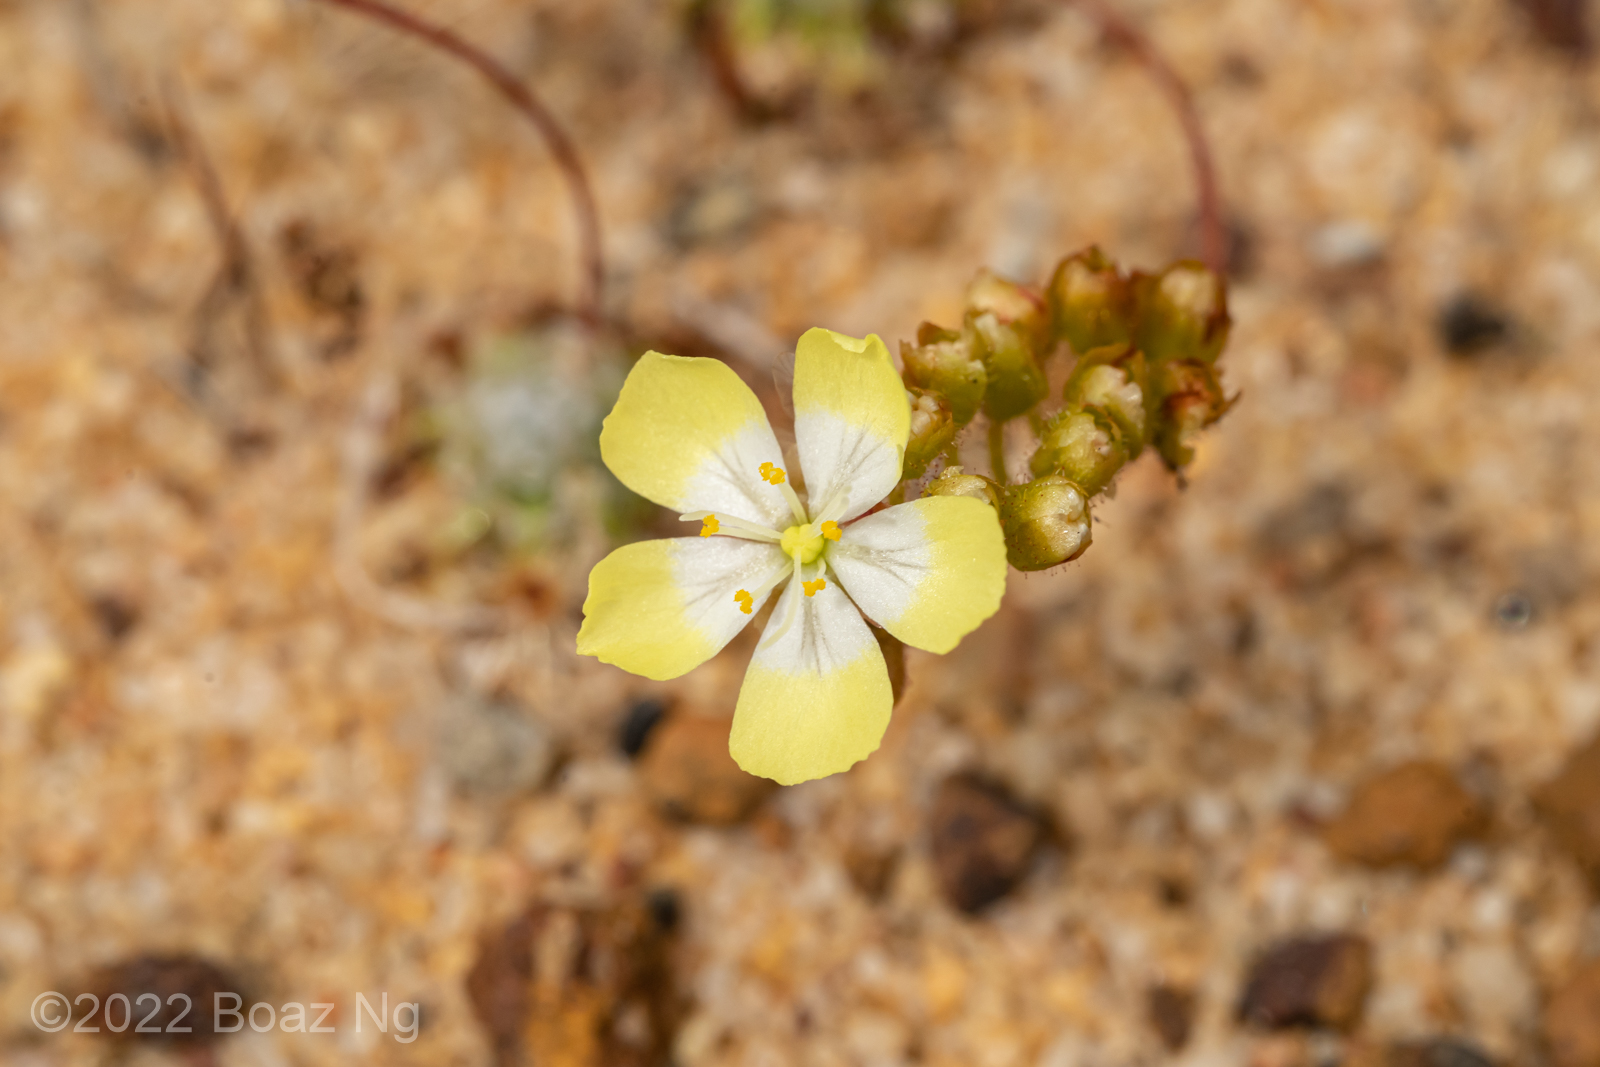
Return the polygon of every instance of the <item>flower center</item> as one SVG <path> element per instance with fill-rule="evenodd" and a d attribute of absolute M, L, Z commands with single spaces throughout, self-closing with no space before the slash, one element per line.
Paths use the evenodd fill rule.
<path fill-rule="evenodd" d="M 780 547 L 784 554 L 792 558 L 798 555 L 799 562 L 803 565 L 812 563 L 822 554 L 826 541 L 823 531 L 819 526 L 809 523 L 791 526 L 782 533 Z"/>

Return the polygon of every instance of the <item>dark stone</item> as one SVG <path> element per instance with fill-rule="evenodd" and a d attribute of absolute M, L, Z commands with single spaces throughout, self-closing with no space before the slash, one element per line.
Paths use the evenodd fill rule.
<path fill-rule="evenodd" d="M 1371 981 L 1371 949 L 1365 939 L 1352 935 L 1343 934 L 1292 939 L 1270 948 L 1253 965 L 1237 1012 L 1240 1021 L 1274 1030 L 1304 1025 L 1348 1029 L 1358 1021 Z"/>
<path fill-rule="evenodd" d="M 1492 615 L 1497 625 L 1504 630 L 1513 631 L 1526 628 L 1534 618 L 1534 607 L 1529 597 L 1518 590 L 1504 594 L 1495 602 Z"/>
<path fill-rule="evenodd" d="M 638 758 L 651 732 L 666 712 L 666 702 L 653 698 L 636 701 L 629 709 L 619 730 L 618 745 L 629 758 Z"/>
<path fill-rule="evenodd" d="M 651 891 L 647 898 L 647 906 L 654 920 L 663 931 L 670 932 L 675 931 L 681 919 L 681 901 L 677 891 L 668 886 Z"/>
<path fill-rule="evenodd" d="M 214 994 L 231 992 L 241 997 L 241 1007 L 251 1003 L 239 980 L 221 967 L 201 957 L 184 954 L 138 956 L 97 970 L 85 983 L 85 990 L 98 998 L 99 1007 L 92 1022 L 75 1011 L 74 1019 L 89 1026 L 99 1026 L 102 1037 L 113 1040 L 134 1040 L 198 1046 L 214 1043 L 224 1035 L 215 1031 Z M 131 1006 L 131 1022 L 120 1033 L 109 1028 L 105 1015 L 108 998 L 120 993 L 126 996 Z M 113 1021 L 121 1023 L 121 998 L 113 1011 Z M 168 1026 L 189 1027 L 191 1032 L 168 1031 Z M 152 1016 L 152 995 L 159 1000 L 159 1007 Z M 189 998 L 187 1011 L 182 997 Z"/>
<path fill-rule="evenodd" d="M 91 598 L 90 606 L 105 636 L 113 642 L 118 642 L 128 634 L 139 622 L 139 613 L 136 607 L 124 599 L 113 594 L 102 594 Z"/>
<path fill-rule="evenodd" d="M 1187 1044 L 1191 1032 L 1195 1002 L 1193 991 L 1159 984 L 1148 991 L 1147 1003 L 1150 1022 L 1165 1047 L 1172 1052 L 1177 1052 Z"/>
<path fill-rule="evenodd" d="M 665 1062 L 681 1007 L 668 961 L 670 939 L 648 899 L 631 898 L 614 905 L 594 908 L 538 903 L 507 925 L 482 936 L 478 957 L 466 978 L 466 991 L 474 1014 L 487 1031 L 497 1065 L 562 1064 L 571 1067 L 652 1067 Z"/>
<path fill-rule="evenodd" d="M 1460 356 L 1473 356 L 1504 342 L 1510 337 L 1511 324 L 1503 314 L 1481 297 L 1474 294 L 1466 293 L 1454 297 L 1440 310 L 1436 324 L 1437 333 L 1441 344 L 1449 354 Z"/>
<path fill-rule="evenodd" d="M 1385 1058 L 1384 1067 L 1495 1067 L 1494 1062 L 1478 1048 L 1457 1040 L 1445 1038 L 1436 1038 L 1421 1042 L 1391 1045 Z"/>
<path fill-rule="evenodd" d="M 1539 36 L 1548 45 L 1578 58 L 1588 57 L 1592 43 L 1587 17 L 1588 0 L 1514 0 L 1517 6 L 1526 13 Z"/>
<path fill-rule="evenodd" d="M 935 799 L 930 818 L 930 843 L 935 872 L 941 891 L 951 906 L 972 914 L 1009 893 L 1024 877 L 1045 831 L 1041 820 L 999 786 L 971 776 L 957 776 L 943 782 Z"/>

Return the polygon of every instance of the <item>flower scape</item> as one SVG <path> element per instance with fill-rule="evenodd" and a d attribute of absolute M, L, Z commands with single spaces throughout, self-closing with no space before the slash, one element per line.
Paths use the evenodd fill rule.
<path fill-rule="evenodd" d="M 778 596 L 739 692 L 729 742 L 732 757 L 748 772 L 790 785 L 844 771 L 879 747 L 895 700 L 877 628 L 910 647 L 943 654 L 1000 608 L 1008 565 L 1029 572 L 1075 560 L 1091 544 L 1091 499 L 1109 490 L 1118 471 L 1150 444 L 1176 473 L 1193 460 L 1195 436 L 1228 409 L 1216 368 L 1229 325 L 1224 283 L 1203 265 L 1184 260 L 1155 275 L 1125 274 L 1095 248 L 1063 260 L 1042 292 L 984 273 L 972 284 L 959 330 L 923 324 L 914 343 L 902 345 L 900 371 L 876 334 L 860 339 L 817 327 L 800 337 L 793 362 L 794 461 L 787 459 L 757 397 L 725 363 L 646 352 L 631 370 L 599 437 L 602 460 L 624 486 L 700 527 L 696 536 L 645 541 L 618 548 L 593 568 L 577 651 L 655 681 L 679 677 L 718 654 L 777 591 Z M 1011 483 L 1006 447 L 1008 421 L 1025 418 L 1036 441 L 1025 482 Z M 988 423 L 989 477 L 960 465 L 959 433 L 981 413 Z M 1047 413 L 1048 360 L 1061 348 L 1075 354 L 1056 409 Z"/>

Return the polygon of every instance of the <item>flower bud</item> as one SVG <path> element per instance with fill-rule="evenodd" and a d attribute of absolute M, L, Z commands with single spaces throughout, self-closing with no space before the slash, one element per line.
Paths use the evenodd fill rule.
<path fill-rule="evenodd" d="M 1027 323 L 1003 322 L 994 311 L 969 312 L 966 321 L 981 340 L 981 350 L 988 381 L 983 400 L 984 413 L 992 420 L 1003 421 L 1022 415 L 1031 409 L 1048 394 L 1048 382 L 1035 354 L 1033 333 Z"/>
<path fill-rule="evenodd" d="M 951 466 L 927 486 L 923 496 L 965 496 L 981 500 L 998 510 L 1000 506 L 1000 490 L 997 484 L 986 476 L 966 474 L 961 466 Z"/>
<path fill-rule="evenodd" d="M 1091 497 L 1103 491 L 1128 459 L 1117 425 L 1107 417 L 1085 410 L 1068 409 L 1054 416 L 1044 427 L 1039 447 L 1033 455 L 1030 466 L 1036 478 L 1054 473 L 1063 475 Z"/>
<path fill-rule="evenodd" d="M 1226 342 L 1231 322 L 1228 314 L 1225 282 L 1201 264 L 1191 261 L 1179 261 L 1157 275 L 1134 274 L 1133 283 L 1139 314 L 1136 344 L 1153 364 L 1173 360 L 1195 360 L 1209 365 L 1215 362 Z"/>
<path fill-rule="evenodd" d="M 904 379 L 909 386 L 941 395 L 948 404 L 956 427 L 971 421 L 983 400 L 987 381 L 987 374 L 982 357 L 982 342 L 970 331 L 959 333 L 942 329 L 929 322 L 919 327 L 916 346 L 901 342 L 901 355 L 904 368 Z"/>
<path fill-rule="evenodd" d="M 1146 406 L 1146 367 L 1143 355 L 1126 344 L 1117 344 L 1094 349 L 1080 358 L 1064 389 L 1064 399 L 1069 407 L 1091 407 L 1103 413 L 1117 425 L 1130 459 L 1138 457 L 1145 442 L 1148 417 Z"/>
<path fill-rule="evenodd" d="M 927 470 L 932 461 L 947 449 L 953 441 L 957 430 L 948 404 L 940 395 L 919 389 L 908 390 L 911 410 L 910 432 L 904 458 L 902 479 L 919 479 Z"/>
<path fill-rule="evenodd" d="M 1062 260 L 1053 274 L 1047 290 L 1053 335 L 1068 342 L 1074 351 L 1080 355 L 1102 346 L 1130 340 L 1133 304 L 1128 278 L 1096 246 Z"/>
<path fill-rule="evenodd" d="M 1194 442 L 1201 430 L 1215 422 L 1231 407 L 1232 401 L 1226 398 L 1214 368 L 1200 361 L 1183 361 L 1161 365 L 1152 372 L 1152 385 L 1158 392 L 1159 403 L 1154 426 L 1153 442 L 1169 469 L 1179 471 L 1194 459 Z"/>
<path fill-rule="evenodd" d="M 1002 323 L 1019 327 L 1028 335 L 1033 347 L 1038 348 L 1046 338 L 1049 324 L 1048 305 L 1033 289 L 1003 278 L 987 270 L 981 270 L 969 286 L 966 296 L 966 311 L 973 313 L 991 313 Z"/>
<path fill-rule="evenodd" d="M 1024 571 L 1043 570 L 1077 558 L 1088 548 L 1091 541 L 1091 516 L 1086 496 L 1070 479 L 1058 474 L 1051 474 L 1022 485 L 1001 487 L 1002 501 L 1000 515 L 1009 561 L 1016 569 Z"/>

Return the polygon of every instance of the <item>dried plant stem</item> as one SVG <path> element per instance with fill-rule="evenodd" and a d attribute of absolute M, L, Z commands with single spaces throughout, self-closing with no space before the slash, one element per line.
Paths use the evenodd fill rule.
<path fill-rule="evenodd" d="M 360 557 L 360 532 L 367 509 L 367 488 L 378 465 L 383 426 L 393 419 L 399 404 L 399 386 L 390 373 L 380 369 L 366 387 L 359 410 L 347 429 L 342 452 L 341 497 L 335 531 L 334 578 L 352 602 L 374 615 L 410 632 L 491 632 L 504 629 L 507 619 L 499 610 L 478 604 L 446 604 L 381 586 L 366 569 Z"/>
<path fill-rule="evenodd" d="M 1105 0 L 1069 0 L 1081 4 L 1098 20 L 1106 36 L 1122 45 L 1146 68 L 1177 115 L 1187 142 L 1197 187 L 1197 209 L 1202 262 L 1220 277 L 1226 274 L 1228 240 L 1213 160 L 1203 127 L 1187 86 L 1146 34 Z"/>
<path fill-rule="evenodd" d="M 445 28 L 379 0 L 320 0 L 320 2 L 364 15 L 417 38 L 453 56 L 474 69 L 535 126 L 546 143 L 569 188 L 577 218 L 584 273 L 583 291 L 578 304 L 578 314 L 591 325 L 601 322 L 604 269 L 602 239 L 598 209 L 587 173 L 571 138 L 549 110 L 523 82 L 487 53 Z"/>
<path fill-rule="evenodd" d="M 229 206 L 220 177 L 192 121 L 179 83 L 167 80 L 163 88 L 168 134 L 193 176 L 223 257 L 196 312 L 195 337 L 191 356 L 199 366 L 209 369 L 214 321 L 234 296 L 243 297 L 246 344 L 254 370 L 271 386 L 281 384 L 271 353 L 268 321 L 248 243 Z"/>

